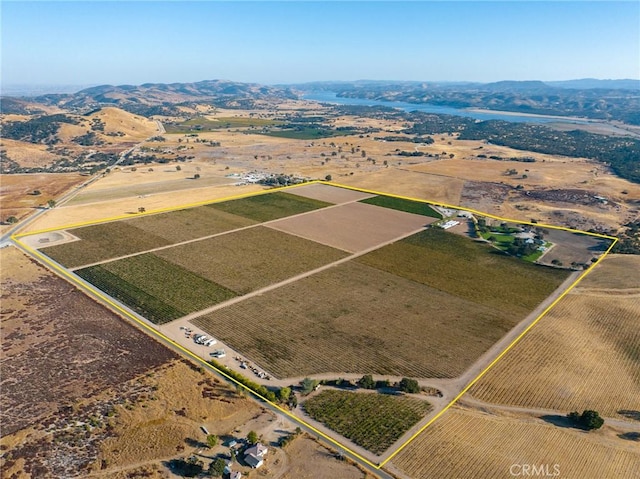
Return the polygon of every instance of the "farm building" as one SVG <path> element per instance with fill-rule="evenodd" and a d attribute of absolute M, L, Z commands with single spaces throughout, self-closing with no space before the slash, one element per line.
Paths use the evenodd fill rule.
<path fill-rule="evenodd" d="M 260 443 L 257 444 L 247 449 L 244 454 L 245 454 L 244 458 L 246 463 L 253 468 L 257 469 L 263 465 L 264 456 L 268 453 L 268 448 Z"/>

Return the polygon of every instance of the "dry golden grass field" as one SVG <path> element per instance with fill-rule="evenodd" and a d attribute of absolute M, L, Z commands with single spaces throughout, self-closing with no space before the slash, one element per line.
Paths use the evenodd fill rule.
<path fill-rule="evenodd" d="M 640 468 L 640 452 L 635 441 L 623 439 L 617 436 L 622 432 L 607 426 L 595 432 L 586 432 L 570 428 L 562 428 L 534 418 L 512 417 L 462 409 L 455 406 L 392 459 L 392 471 L 398 470 L 403 478 L 419 479 L 436 477 L 446 479 L 482 479 L 515 477 L 515 473 L 522 474 L 522 465 L 548 466 L 542 474 L 555 474 L 554 466 L 558 464 L 559 474 L 553 477 L 574 479 L 635 478 Z"/>
<path fill-rule="evenodd" d="M 44 174 L 33 174 L 1 175 L 0 180 L 0 220 L 5 221 L 10 215 L 20 219 L 32 212 L 35 207 L 46 205 L 48 200 L 56 198 L 88 179 L 76 173 Z M 32 193 L 36 190 L 40 190 L 39 196 Z"/>

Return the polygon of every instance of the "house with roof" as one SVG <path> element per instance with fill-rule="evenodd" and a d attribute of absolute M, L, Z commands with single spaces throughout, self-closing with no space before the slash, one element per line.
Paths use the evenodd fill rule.
<path fill-rule="evenodd" d="M 253 468 L 257 469 L 263 465 L 264 461 L 264 457 L 268 453 L 268 448 L 260 443 L 258 443 L 245 450 L 244 455 L 244 459 L 247 464 Z"/>

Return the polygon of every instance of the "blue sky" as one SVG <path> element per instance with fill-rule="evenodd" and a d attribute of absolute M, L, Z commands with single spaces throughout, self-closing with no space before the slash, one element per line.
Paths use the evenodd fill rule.
<path fill-rule="evenodd" d="M 139 84 L 147 82 L 186 82 L 210 79 L 222 79 L 273 84 L 325 80 L 375 79 L 449 81 L 556 80 L 580 78 L 640 78 L 640 2 L 543 1 L 355 2 L 124 2 L 46 2 L 2 1 L 2 84 Z"/>

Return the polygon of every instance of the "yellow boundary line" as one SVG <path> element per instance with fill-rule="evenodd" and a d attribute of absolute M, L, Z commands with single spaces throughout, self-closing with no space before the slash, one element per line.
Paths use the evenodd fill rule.
<path fill-rule="evenodd" d="M 78 223 L 60 227 L 54 227 L 27 233 L 14 234 L 10 237 L 18 246 L 47 265 L 79 288 L 88 292 L 108 304 L 118 312 L 136 323 L 152 335 L 160 338 L 179 350 L 192 360 L 214 370 L 231 382 L 239 386 L 299 424 L 303 425 L 329 442 L 377 470 L 381 468 L 392 459 L 451 407 L 523 338 L 539 321 L 606 257 L 617 242 L 617 238 L 601 234 L 587 232 L 559 226 L 515 220 L 500 217 L 473 209 L 452 205 L 343 185 L 325 181 L 317 180 L 305 183 L 227 197 L 221 199 L 205 201 L 174 207 L 163 208 L 135 215 L 124 215 Z M 437 414 L 400 446 L 386 459 L 377 465 L 350 449 L 295 415 L 269 400 L 229 375 L 224 371 L 214 366 L 139 319 L 93 286 L 79 281 L 77 277 L 39 251 L 22 242 L 19 238 L 53 231 L 76 228 L 109 222 L 201 206 L 305 186 L 313 184 L 322 184 L 365 193 L 385 196 L 474 213 L 478 215 L 512 223 L 525 224 L 537 227 L 555 229 L 612 240 L 608 249 L 555 300 L 452 400 Z"/>

